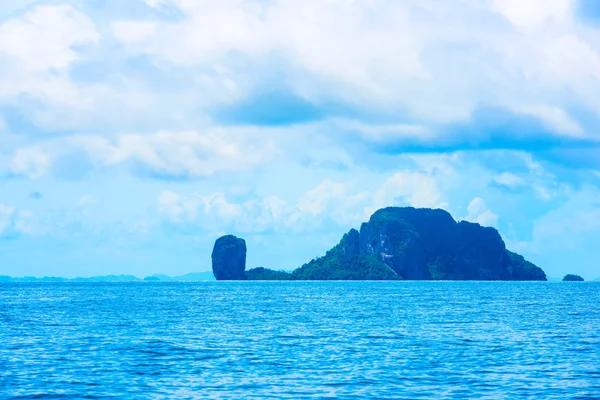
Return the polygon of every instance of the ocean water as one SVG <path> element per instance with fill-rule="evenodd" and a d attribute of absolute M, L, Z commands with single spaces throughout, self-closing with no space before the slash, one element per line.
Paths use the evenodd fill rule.
<path fill-rule="evenodd" d="M 569 399 L 600 398 L 600 283 L 434 282 L 203 282 L 189 283 L 147 282 L 135 283 L 0 283 L 0 397 L 42 398 L 73 397 L 198 398 L 427 398 L 546 398 Z"/>

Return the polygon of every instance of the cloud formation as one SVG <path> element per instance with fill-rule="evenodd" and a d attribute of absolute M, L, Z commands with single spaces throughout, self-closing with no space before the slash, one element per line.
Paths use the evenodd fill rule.
<path fill-rule="evenodd" d="M 34 234 L 34 228 L 32 224 L 32 219 L 33 215 L 31 211 L 27 210 L 19 210 L 15 208 L 4 204 L 0 204 L 0 240 L 9 239 L 13 239 L 24 234 Z"/>
<path fill-rule="evenodd" d="M 284 1 L 241 0 L 205 1 L 179 0 L 134 0 L 118 2 L 42 1 L 19 0 L 0 5 L 0 202 L 2 245 L 13 260 L 25 260 L 33 241 L 44 255 L 65 248 L 60 258 L 32 259 L 30 274 L 48 274 L 66 258 L 71 272 L 91 262 L 84 257 L 91 252 L 113 268 L 144 268 L 163 254 L 178 254 L 182 274 L 194 268 L 197 252 L 206 253 L 218 232 L 247 234 L 266 264 L 295 251 L 294 262 L 311 258 L 337 241 L 341 233 L 367 219 L 375 209 L 392 205 L 446 208 L 457 218 L 497 227 L 510 246 L 516 246 L 535 261 L 558 265 L 544 253 L 560 246 L 561 231 L 576 232 L 572 245 L 579 253 L 592 252 L 596 230 L 587 223 L 596 215 L 595 197 L 600 181 L 600 27 L 586 0 L 462 0 Z M 132 248 L 128 255 L 106 249 Z"/>
<path fill-rule="evenodd" d="M 495 227 L 497 226 L 498 216 L 488 209 L 486 204 L 484 200 L 479 197 L 475 197 L 469 204 L 467 208 L 468 214 L 465 219 L 466 220 L 472 222 L 478 223 L 483 226 L 490 226 Z"/>

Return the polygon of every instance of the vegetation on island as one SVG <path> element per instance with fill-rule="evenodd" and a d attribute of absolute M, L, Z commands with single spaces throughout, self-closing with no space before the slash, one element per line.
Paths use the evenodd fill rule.
<path fill-rule="evenodd" d="M 584 280 L 581 276 L 572 274 L 567 274 L 563 279 L 563 281 L 574 282 L 583 282 Z"/>
<path fill-rule="evenodd" d="M 291 279 L 298 280 L 397 280 L 402 279 L 389 266 L 378 260 L 374 255 L 368 254 L 364 255 L 347 253 L 346 249 L 349 244 L 351 234 L 347 233 L 343 237 L 340 243 L 327 252 L 325 256 L 314 259 L 291 273 Z"/>
<path fill-rule="evenodd" d="M 512 274 L 513 280 L 538 280 L 543 281 L 547 280 L 546 275 L 542 269 L 538 267 L 534 264 L 524 259 L 524 257 L 518 254 L 506 250 L 511 260 Z"/>
<path fill-rule="evenodd" d="M 246 271 L 246 275 L 248 280 L 291 280 L 291 276 L 288 272 L 284 271 L 277 271 L 269 269 L 262 267 L 258 267 L 253 269 Z"/>

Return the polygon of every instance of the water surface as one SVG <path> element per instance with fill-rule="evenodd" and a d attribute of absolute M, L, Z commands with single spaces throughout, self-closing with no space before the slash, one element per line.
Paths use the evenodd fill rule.
<path fill-rule="evenodd" d="M 600 398 L 600 283 L 435 282 L 142 282 L 132 283 L 0 283 L 0 397 L 120 397 L 327 398 L 523 398 Z"/>

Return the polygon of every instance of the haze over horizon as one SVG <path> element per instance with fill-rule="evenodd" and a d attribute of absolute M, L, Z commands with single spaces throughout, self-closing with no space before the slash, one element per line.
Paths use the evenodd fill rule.
<path fill-rule="evenodd" d="M 459 0 L 452 2 L 421 0 L 394 1 L 180 0 L 17 0 L 0 4 L 0 275 L 84 277 L 115 274 L 174 276 L 210 270 L 210 255 L 215 239 L 226 233 L 244 237 L 248 246 L 248 266 L 292 270 L 332 247 L 349 228 L 358 228 L 376 209 L 387 206 L 441 207 L 455 218 L 497 228 L 510 250 L 520 253 L 555 278 L 572 272 L 590 280 L 600 276 L 600 94 L 600 2 L 592 0 Z"/>

